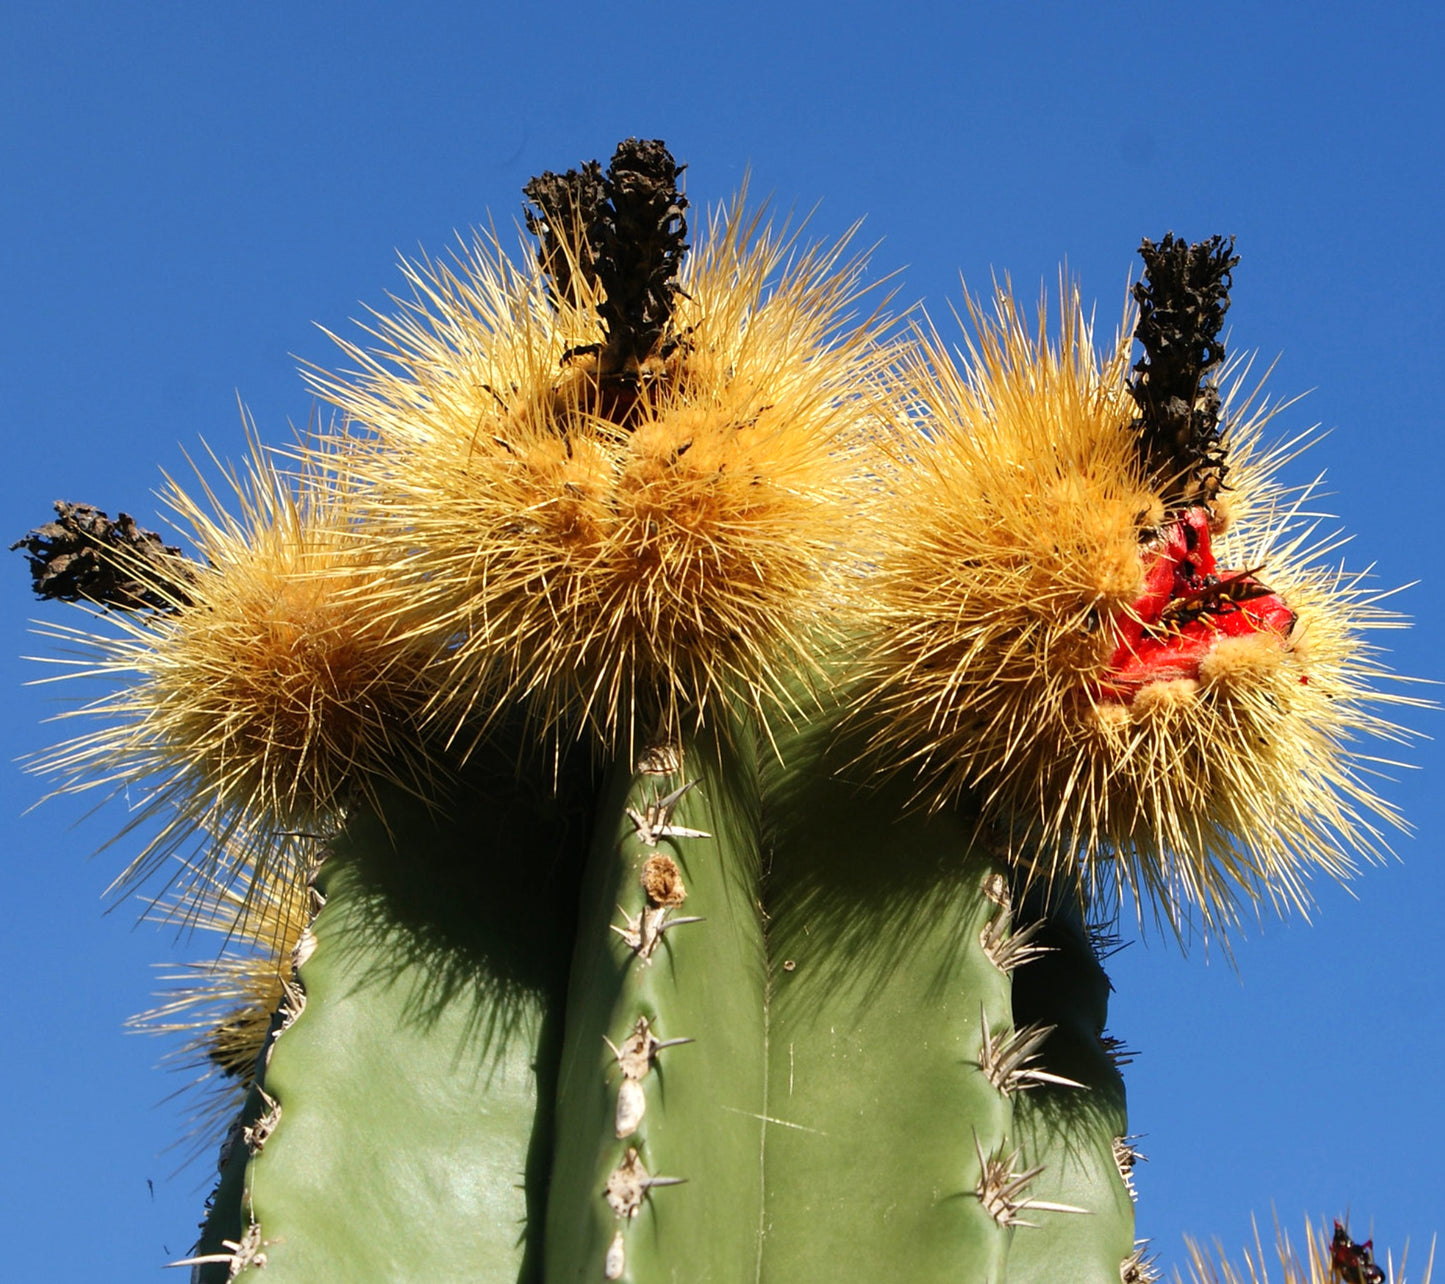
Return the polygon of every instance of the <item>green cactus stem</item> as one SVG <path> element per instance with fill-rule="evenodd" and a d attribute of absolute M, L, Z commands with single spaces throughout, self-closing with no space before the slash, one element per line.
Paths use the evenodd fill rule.
<path fill-rule="evenodd" d="M 1075 1284 L 1139 1284 L 1147 1275 L 1127 1273 L 1141 1268 L 1134 1241 L 1134 1165 L 1140 1157 L 1128 1133 L 1121 1045 L 1104 1033 L 1110 985 L 1093 938 L 1069 895 L 1047 897 L 1036 891 L 1022 898 L 1022 915 L 1040 924 L 1032 941 L 1040 950 L 1014 973 L 1013 1012 L 1016 1023 L 1050 1031 L 1041 1048 L 1040 1064 L 1050 1073 L 1075 1081 L 1075 1087 L 1045 1079 L 1018 1098 L 1013 1122 L 1024 1165 L 1042 1167 L 1034 1188 L 1040 1198 L 1084 1208 L 1088 1216 L 1063 1216 L 1046 1210 L 1030 1217 L 1038 1229 L 1021 1230 L 1015 1237 L 1009 1264 L 1009 1284 L 1051 1284 L 1064 1278 Z"/>
<path fill-rule="evenodd" d="M 400 793 L 386 795 L 383 814 L 360 813 L 335 843 L 317 881 L 327 901 L 314 925 L 314 946 L 298 972 L 305 995 L 303 1010 L 273 1039 L 257 1089 L 264 1110 L 245 1135 L 245 1177 L 225 1170 L 200 1253 L 225 1255 L 224 1239 L 240 1244 L 241 1274 L 264 1267 L 266 1281 L 467 1279 L 505 1284 L 540 1280 L 542 1211 L 552 1144 L 551 1113 L 580 850 L 585 842 L 587 806 L 572 794 L 517 783 L 510 766 L 473 764 L 454 795 L 435 808 Z M 233 1263 L 208 1263 L 204 1280 L 229 1278 Z"/>
<path fill-rule="evenodd" d="M 759 871 L 757 769 L 745 733 L 722 740 L 700 737 L 647 750 L 636 767 L 619 765 L 603 799 L 583 891 L 557 1108 L 558 1148 L 548 1201 L 547 1281 L 680 1280 L 726 1284 L 757 1277 L 766 1083 L 765 960 L 758 900 Z"/>
<path fill-rule="evenodd" d="M 1124 1131 L 1122 1086 L 1100 1035 L 1108 986 L 1081 925 L 1052 906 L 1041 928 L 1013 908 L 1007 870 L 966 814 L 909 810 L 905 781 L 879 786 L 856 764 L 834 710 L 775 733 L 761 759 L 746 729 L 653 747 L 614 771 L 598 805 L 575 924 L 569 900 L 585 819 L 564 802 L 508 784 L 501 751 L 439 808 L 390 797 L 384 817 L 358 816 L 322 868 L 326 900 L 302 974 L 306 1009 L 275 1039 L 199 1253 L 221 1258 L 205 1267 L 218 1282 L 235 1262 L 301 1281 L 343 1265 L 355 1278 L 477 1278 L 500 1281 L 799 1280 L 841 1270 L 878 1278 L 1040 1284 L 1068 1263 L 1072 1278 L 1112 1282 L 1133 1246 L 1133 1211 L 1111 1148 Z"/>
<path fill-rule="evenodd" d="M 1021 1182 L 1012 1121 L 1015 1098 L 1032 1073 L 1027 1051 L 1019 1052 L 1011 1018 L 1009 932 L 1006 881 L 1001 865 L 975 842 L 972 822 L 948 811 L 929 817 L 905 810 L 907 789 L 858 787 L 841 768 L 848 761 L 825 722 L 778 744 L 783 763 L 767 791 L 770 867 L 766 898 L 771 972 L 765 1278 L 777 1281 L 826 1278 L 1005 1281 L 1012 1225 L 1032 1203 L 1032 1188 Z"/>
<path fill-rule="evenodd" d="M 618 768 L 599 813 L 574 960 L 557 1116 L 558 1148 L 548 1203 L 547 1280 L 799 1280 L 845 1271 L 849 1277 L 1005 1282 L 1015 1227 L 1043 1215 L 1067 1219 L 1071 1207 L 1036 1187 L 1013 1126 L 1016 1101 L 1036 1083 L 1085 1092 L 1034 1063 L 1042 1031 L 1014 1025 L 1010 975 L 1031 954 L 1027 932 L 1015 937 L 1004 865 L 978 843 L 969 817 L 908 813 L 905 787 L 865 788 L 849 779 L 831 715 L 777 736 L 758 762 L 742 735 L 646 752 L 636 769 Z M 1116 1253 L 1097 1265 L 1118 1275 Z"/>

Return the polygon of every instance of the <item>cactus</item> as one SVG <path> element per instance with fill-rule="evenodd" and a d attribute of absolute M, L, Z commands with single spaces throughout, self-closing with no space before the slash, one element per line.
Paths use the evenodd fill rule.
<path fill-rule="evenodd" d="M 127 684 L 80 711 L 102 722 L 37 759 L 70 790 L 146 784 L 139 851 L 120 883 L 169 887 L 171 912 L 261 942 L 261 999 L 205 1028 L 205 988 L 189 987 L 150 1016 L 234 1085 L 220 1178 L 192 1263 L 199 1279 L 715 1280 L 816 1278 L 1131 1281 L 1156 1278 L 1135 1236 L 1121 1046 L 1106 1033 L 1108 919 L 1122 907 L 1224 938 L 1244 905 L 1303 906 L 1312 870 L 1344 877 L 1394 818 L 1343 749 L 1354 736 L 1402 734 L 1372 710 L 1384 672 L 1360 633 L 1387 620 L 1353 578 L 1317 566 L 1262 439 L 1269 412 L 1220 381 L 1233 245 L 1144 242 L 1145 276 L 1113 345 L 1099 354 L 1076 291 L 1065 283 L 1056 335 L 1000 290 L 960 365 L 932 330 L 891 327 L 880 303 L 857 324 L 864 264 L 842 246 L 804 251 L 735 201 L 691 251 L 680 167 L 660 142 L 627 141 L 610 161 L 529 182 L 530 262 L 482 239 L 452 262 L 407 264 L 413 302 L 375 327 L 373 350 L 339 339 L 353 372 L 309 375 L 344 421 L 286 476 L 259 446 L 231 480 L 242 515 L 169 489 L 203 556 L 194 563 L 129 522 L 73 506 L 24 541 L 41 595 L 81 601 L 100 624 L 51 630 Z"/>

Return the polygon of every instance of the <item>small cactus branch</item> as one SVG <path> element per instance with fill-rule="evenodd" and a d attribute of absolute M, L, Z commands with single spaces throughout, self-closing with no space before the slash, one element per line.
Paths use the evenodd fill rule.
<path fill-rule="evenodd" d="M 40 600 L 81 601 L 127 610 L 175 610 L 190 603 L 187 587 L 195 575 L 188 560 L 177 546 L 166 545 L 159 534 L 144 529 L 124 511 L 114 521 L 104 512 L 90 505 L 55 501 L 57 519 L 40 526 L 10 545 L 11 551 L 22 549 L 28 554 L 34 592 Z"/>
<path fill-rule="evenodd" d="M 1139 410 L 1136 426 L 1141 461 L 1149 481 L 1161 490 L 1167 512 L 1175 513 L 1195 503 L 1210 503 L 1223 487 L 1228 470 L 1220 423 L 1221 401 L 1211 377 L 1224 362 L 1225 352 L 1219 333 L 1228 307 L 1232 270 L 1240 260 L 1233 252 L 1233 239 L 1217 236 L 1193 245 L 1168 234 L 1157 245 L 1145 237 L 1139 250 L 1145 265 L 1144 279 L 1132 288 L 1140 310 L 1134 336 L 1145 352 L 1135 367 L 1129 390 Z"/>

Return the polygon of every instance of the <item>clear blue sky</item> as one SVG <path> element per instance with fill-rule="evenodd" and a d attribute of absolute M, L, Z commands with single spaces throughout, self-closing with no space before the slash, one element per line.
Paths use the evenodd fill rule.
<path fill-rule="evenodd" d="M 0 510 L 7 542 L 46 518 L 53 498 L 79 499 L 155 519 L 154 489 L 203 435 L 223 455 L 241 453 L 238 393 L 272 441 L 311 413 L 296 363 L 332 360 L 326 337 L 400 286 L 395 254 L 445 247 L 457 228 L 513 221 L 528 176 L 608 153 L 624 135 L 663 137 L 688 164 L 688 192 L 698 207 L 727 197 L 751 169 L 753 191 L 814 215 L 819 237 L 864 218 L 878 267 L 945 319 L 962 275 L 977 288 L 1004 271 L 1029 295 L 1067 262 L 1112 322 L 1142 235 L 1238 235 L 1231 346 L 1279 359 L 1270 385 L 1280 396 L 1313 390 L 1280 427 L 1334 429 L 1292 475 L 1329 469 L 1332 507 L 1355 535 L 1350 564 L 1375 564 L 1381 586 L 1420 581 L 1400 601 L 1416 628 L 1388 638 L 1398 670 L 1439 679 L 1445 569 L 1441 567 L 1442 395 L 1445 21 L 1434 6 L 1320 4 L 817 4 L 481 6 L 450 3 L 38 4 L 12 0 L 0 46 L 0 254 L 3 258 Z M 1140 1052 L 1128 1073 L 1132 1128 L 1144 1136 L 1138 1226 L 1171 1265 L 1185 1231 L 1241 1246 L 1251 1216 L 1343 1215 L 1392 1246 L 1445 1229 L 1441 888 L 1445 753 L 1428 741 L 1412 751 L 1419 768 L 1386 788 L 1420 831 L 1347 892 L 1321 885 L 1315 923 L 1266 924 L 1224 961 L 1136 943 L 1114 960 L 1113 1030 Z M 4 769 L 4 1160 L 0 1167 L 4 1276 L 16 1280 L 148 1280 L 189 1247 L 210 1175 L 203 1163 L 172 1177 L 180 1116 L 157 1042 L 122 1033 L 123 1018 L 148 1005 L 152 963 L 205 949 L 136 923 L 133 903 L 102 916 L 101 891 L 128 856 L 120 848 L 86 859 L 121 823 L 114 808 L 73 828 L 85 809 L 67 800 L 27 812 L 41 788 L 11 765 Z M 5 760 L 47 744 L 54 693 L 20 686 L 36 668 L 3 658 Z M 7 658 L 44 649 L 25 627 L 36 614 L 18 554 L 0 583 Z"/>

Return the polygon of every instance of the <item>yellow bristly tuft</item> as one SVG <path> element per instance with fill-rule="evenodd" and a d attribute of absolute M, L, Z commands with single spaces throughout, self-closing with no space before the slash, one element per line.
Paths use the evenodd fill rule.
<path fill-rule="evenodd" d="M 1077 876 L 1089 898 L 1131 898 L 1181 933 L 1195 920 L 1207 930 L 1236 922 L 1240 903 L 1269 899 L 1279 908 L 1308 906 L 1306 879 L 1313 868 L 1341 877 L 1383 845 L 1378 824 L 1400 822 L 1370 787 L 1352 745 L 1364 735 L 1401 739 L 1399 730 L 1368 711 L 1373 702 L 1402 700 L 1374 689 L 1383 672 L 1360 633 L 1393 622 L 1358 577 L 1316 566 L 1301 512 L 1271 478 L 1289 448 L 1263 455 L 1256 446 L 1266 412 L 1233 414 L 1230 522 L 1221 504 L 1209 517 L 1221 568 L 1255 571 L 1278 617 L 1296 614 L 1295 628 L 1234 637 L 1195 623 L 1194 659 L 1173 669 L 1157 661 L 1142 684 L 1124 690 L 1117 669 L 1126 634 L 1171 525 L 1140 470 L 1127 388 L 1129 320 L 1105 355 L 1097 354 L 1075 290 L 1066 294 L 1058 339 L 1050 341 L 1043 309 L 1032 327 L 1007 291 L 999 291 L 993 319 L 970 304 L 978 334 L 961 369 L 936 338 L 925 338 L 910 371 L 919 413 L 900 444 L 888 548 L 869 580 L 876 620 L 859 713 L 871 727 L 874 761 L 917 774 L 919 799 L 934 808 L 962 802 L 1002 829 L 1017 856 L 1037 874 Z M 1187 598 L 1154 637 L 1185 633 Z"/>
<path fill-rule="evenodd" d="M 92 630 L 55 626 L 43 630 L 79 653 L 66 676 L 99 678 L 119 689 L 62 716 L 99 720 L 100 727 L 37 756 L 32 769 L 62 775 L 61 793 L 106 788 L 125 795 L 132 815 L 122 834 L 140 830 L 148 841 L 117 884 L 130 887 L 159 872 L 174 853 L 202 899 L 211 885 L 229 886 L 241 869 L 254 867 L 256 878 L 288 865 L 298 845 L 333 832 L 350 805 L 371 795 L 374 780 L 386 778 L 429 796 L 435 761 L 412 726 L 412 711 L 426 700 L 427 657 L 404 613 L 378 604 L 375 589 L 386 573 L 355 526 L 341 488 L 303 477 L 299 489 L 255 446 L 243 470 L 228 475 L 241 514 L 232 517 L 206 484 L 198 501 L 172 482 L 164 499 L 189 529 L 202 559 L 168 611 L 89 613 L 107 627 Z"/>
<path fill-rule="evenodd" d="M 350 379 L 315 375 L 312 382 L 352 421 L 355 470 L 369 482 L 367 519 L 404 569 L 392 592 L 428 616 L 448 654 L 451 678 L 429 713 L 452 732 L 471 715 L 523 701 L 546 730 L 571 735 L 585 726 L 608 748 L 703 723 L 718 702 L 740 700 L 753 707 L 778 699 L 784 675 L 807 666 L 840 576 L 856 563 L 861 527 L 852 517 L 868 492 L 853 485 L 875 413 L 866 388 L 880 364 L 876 320 L 848 330 L 848 310 L 858 298 L 862 262 L 838 247 L 799 254 L 790 238 L 762 229 L 737 206 L 715 221 L 682 276 L 671 341 L 622 388 L 595 370 L 598 324 L 585 307 L 551 306 L 541 274 L 513 269 L 494 243 L 477 243 L 450 268 L 424 262 L 406 268 L 416 299 L 408 313 L 378 322 L 379 352 L 342 345 L 360 371 Z"/>
<path fill-rule="evenodd" d="M 1256 1224 L 1254 1248 L 1245 1250 L 1242 1268 L 1227 1260 L 1221 1245 L 1216 1244 L 1213 1253 L 1186 1236 L 1189 1267 L 1187 1279 L 1176 1270 L 1173 1284 L 1354 1284 L 1365 1280 L 1369 1272 L 1361 1269 L 1358 1261 L 1350 1262 L 1347 1249 L 1344 1264 L 1358 1267 L 1355 1275 L 1332 1268 L 1332 1237 L 1327 1223 L 1316 1224 L 1307 1221 L 1303 1256 L 1296 1250 L 1287 1233 L 1277 1226 L 1274 1253 L 1280 1269 L 1276 1276 L 1270 1273 L 1264 1248 Z M 1408 1253 L 1404 1253 L 1397 1273 L 1391 1255 L 1386 1254 L 1382 1262 L 1374 1262 L 1372 1250 L 1367 1262 L 1377 1269 L 1384 1284 L 1410 1284 L 1411 1277 L 1406 1274 Z M 1413 1284 L 1430 1284 L 1433 1272 L 1434 1248 L 1433 1244 L 1423 1273 Z M 1357 1250 L 1362 1246 L 1351 1243 L 1348 1248 Z"/>

